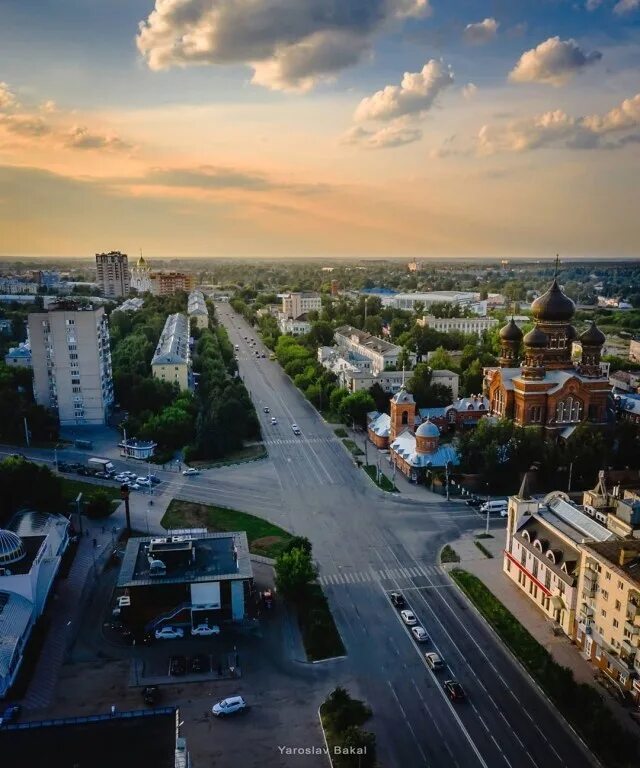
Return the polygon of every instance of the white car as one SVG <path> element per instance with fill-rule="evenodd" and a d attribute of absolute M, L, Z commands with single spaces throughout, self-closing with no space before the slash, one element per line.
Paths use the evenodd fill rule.
<path fill-rule="evenodd" d="M 184 632 L 182 628 L 176 627 L 166 626 L 162 628 L 155 630 L 155 636 L 156 640 L 167 639 L 174 639 L 183 638 Z"/>
<path fill-rule="evenodd" d="M 412 626 L 411 631 L 416 641 L 421 643 L 427 641 L 428 637 L 426 632 L 423 627 L 419 626 Z"/>
<path fill-rule="evenodd" d="M 216 635 L 220 634 L 220 628 L 217 626 L 210 626 L 206 624 L 201 624 L 191 628 L 191 635 L 194 636 L 203 636 L 203 637 Z"/>
<path fill-rule="evenodd" d="M 297 424 L 295 424 L 295 423 L 291 425 L 292 430 L 295 435 L 300 435 L 301 433 L 300 429 Z"/>
<path fill-rule="evenodd" d="M 201 472 L 197 469 L 193 468 L 190 467 L 182 471 L 182 475 L 185 476 L 190 476 L 199 475 L 200 473 Z"/>
<path fill-rule="evenodd" d="M 409 626 L 417 625 L 417 620 L 414 614 L 411 610 L 400 610 L 400 615 L 405 624 Z"/>
<path fill-rule="evenodd" d="M 115 476 L 115 480 L 119 482 L 128 482 L 130 477 L 126 474 L 122 473 Z"/>
<path fill-rule="evenodd" d="M 247 704 L 241 696 L 231 696 L 213 705 L 212 710 L 212 714 L 217 717 L 222 717 L 244 711 L 247 709 Z"/>
<path fill-rule="evenodd" d="M 141 487 L 138 483 L 134 482 L 129 485 L 129 488 L 133 490 L 139 490 Z"/>
<path fill-rule="evenodd" d="M 277 423 L 277 419 L 275 417 L 271 417 L 271 423 L 272 425 L 276 425 Z"/>
<path fill-rule="evenodd" d="M 143 486 L 151 486 L 151 482 L 149 478 L 140 476 L 142 477 L 136 477 L 136 483 Z"/>

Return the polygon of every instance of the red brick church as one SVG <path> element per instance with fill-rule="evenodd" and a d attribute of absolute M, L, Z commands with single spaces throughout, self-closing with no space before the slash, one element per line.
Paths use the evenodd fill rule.
<path fill-rule="evenodd" d="M 580 422 L 595 425 L 607 423 L 611 387 L 600 366 L 601 351 L 606 338 L 593 322 L 579 337 L 571 321 L 576 310 L 572 300 L 564 294 L 555 277 L 549 289 L 531 304 L 535 327 L 524 336 L 512 318 L 500 332 L 501 353 L 498 368 L 485 368 L 485 388 L 489 401 L 491 414 L 512 419 L 520 426 L 534 425 L 543 426 L 548 433 L 568 437 Z M 577 339 L 581 342 L 582 358 L 574 364 L 571 357 L 572 342 Z"/>

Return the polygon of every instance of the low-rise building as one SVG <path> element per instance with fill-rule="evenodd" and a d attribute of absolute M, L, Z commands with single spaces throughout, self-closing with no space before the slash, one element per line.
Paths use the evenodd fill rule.
<path fill-rule="evenodd" d="M 640 363 L 640 339 L 633 339 L 630 341 L 629 352 L 629 360 Z"/>
<path fill-rule="evenodd" d="M 640 371 L 624 371 L 618 370 L 609 373 L 609 383 L 614 389 L 614 394 L 619 393 L 637 393 L 640 387 Z"/>
<path fill-rule="evenodd" d="M 636 424 L 640 424 L 640 395 L 623 395 L 614 397 L 614 401 L 616 405 L 616 411 L 618 418 Z"/>
<path fill-rule="evenodd" d="M 140 297 L 133 297 L 126 300 L 120 305 L 113 310 L 112 314 L 120 311 L 124 312 L 128 311 L 135 312 L 139 311 L 144 305 L 144 299 Z"/>
<path fill-rule="evenodd" d="M 187 311 L 190 323 L 201 329 L 208 328 L 209 324 L 209 314 L 204 295 L 201 290 L 194 290 L 189 294 L 188 301 L 188 307 Z"/>
<path fill-rule="evenodd" d="M 196 281 L 196 276 L 190 273 L 176 272 L 153 272 L 149 274 L 148 279 L 149 289 L 153 295 L 160 296 L 169 296 L 181 291 L 189 293 L 195 289 Z"/>
<path fill-rule="evenodd" d="M 279 313 L 278 320 L 278 326 L 281 333 L 284 334 L 294 336 L 299 336 L 307 334 L 311 329 L 311 324 L 308 319 L 308 315 L 304 313 L 294 318 L 286 316 L 286 313 Z"/>
<path fill-rule="evenodd" d="M 432 291 L 425 292 L 397 293 L 390 298 L 389 305 L 399 309 L 414 310 L 417 304 L 427 309 L 434 304 L 454 304 L 468 309 L 478 315 L 487 315 L 487 301 L 479 299 L 479 293 L 463 291 Z"/>
<path fill-rule="evenodd" d="M 376 375 L 385 370 L 397 368 L 399 357 L 403 351 L 402 347 L 372 335 L 365 331 L 349 326 L 341 326 L 334 331 L 334 339 L 340 352 L 349 351 L 371 360 L 371 371 Z M 415 354 L 411 353 L 408 367 L 412 367 L 415 363 Z"/>
<path fill-rule="evenodd" d="M 186 315 L 179 312 L 168 316 L 156 348 L 151 364 L 153 376 L 169 383 L 177 383 L 181 390 L 189 389 L 190 383 L 190 360 L 189 337 L 189 325 Z"/>
<path fill-rule="evenodd" d="M 25 650 L 35 624 L 43 613 L 69 540 L 69 521 L 63 516 L 30 511 L 21 511 L 14 516 L 5 530 L 0 530 L 0 698 L 4 697 L 14 683 L 22 663 Z"/>
<path fill-rule="evenodd" d="M 422 420 L 428 419 L 437 425 L 441 430 L 459 428 L 467 428 L 476 426 L 478 422 L 489 414 L 489 402 L 487 398 L 480 394 L 458 398 L 449 405 L 441 407 L 435 407 L 418 409 Z"/>
<path fill-rule="evenodd" d="M 426 315 L 417 321 L 417 324 L 423 327 L 429 327 L 437 331 L 444 333 L 454 332 L 471 333 L 476 334 L 479 338 L 486 331 L 497 325 L 497 319 L 489 317 L 476 315 L 469 317 L 438 318 L 432 315 Z"/>
<path fill-rule="evenodd" d="M 16 347 L 11 347 L 5 356 L 4 360 L 6 365 L 13 367 L 32 367 L 32 359 L 30 341 L 22 342 Z"/>

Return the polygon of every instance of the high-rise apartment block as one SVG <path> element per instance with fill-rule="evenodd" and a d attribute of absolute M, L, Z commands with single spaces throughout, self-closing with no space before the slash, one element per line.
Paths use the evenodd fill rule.
<path fill-rule="evenodd" d="M 116 251 L 96 255 L 96 259 L 97 281 L 101 289 L 104 296 L 116 298 L 128 295 L 130 288 L 130 276 L 127 255 Z"/>
<path fill-rule="evenodd" d="M 113 388 L 108 326 L 104 307 L 84 306 L 69 300 L 61 300 L 49 306 L 48 310 L 29 314 L 28 321 L 34 377 L 34 396 L 38 404 L 56 411 L 61 425 L 92 424 L 101 424 L 105 422 L 113 402 Z"/>

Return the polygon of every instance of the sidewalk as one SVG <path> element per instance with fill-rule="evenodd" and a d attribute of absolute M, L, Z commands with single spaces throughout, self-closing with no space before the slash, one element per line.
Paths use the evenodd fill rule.
<path fill-rule="evenodd" d="M 480 543 L 493 555 L 492 559 L 486 557 L 474 544 L 475 535 L 485 532 L 483 528 L 466 534 L 449 544 L 460 557 L 459 566 L 478 577 L 494 595 L 553 657 L 556 662 L 572 670 L 576 682 L 589 684 L 595 687 L 618 720 L 627 729 L 633 728 L 633 722 L 629 715 L 629 709 L 624 707 L 596 682 L 595 676 L 597 671 L 580 653 L 577 648 L 565 634 L 553 635 L 552 624 L 542 612 L 538 611 L 520 591 L 502 572 L 503 560 L 504 534 L 502 530 L 496 532 L 496 538 L 480 539 Z M 447 568 L 455 567 L 459 564 L 450 564 Z"/>

